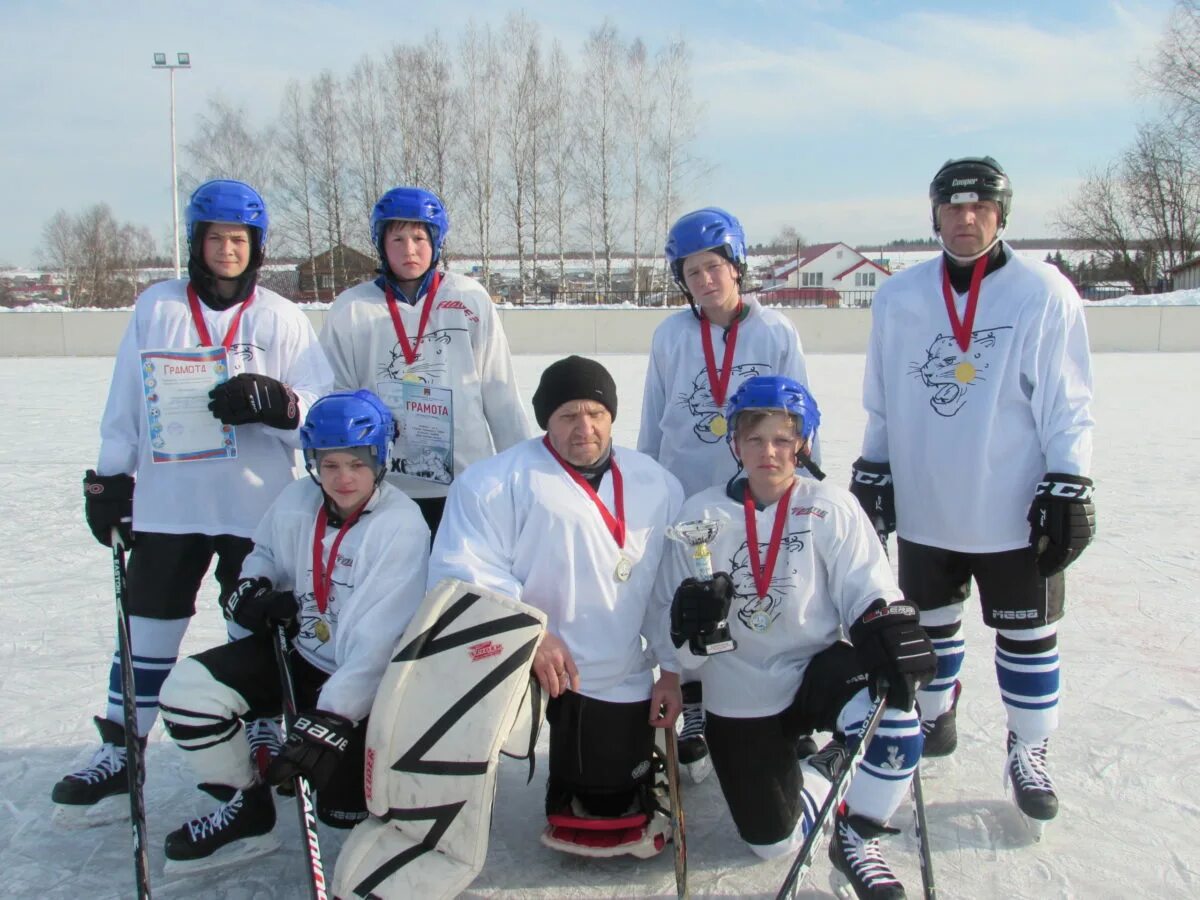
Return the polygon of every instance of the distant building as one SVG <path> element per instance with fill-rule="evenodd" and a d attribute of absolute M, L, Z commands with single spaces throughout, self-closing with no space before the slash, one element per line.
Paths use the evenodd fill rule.
<path fill-rule="evenodd" d="M 304 261 L 297 266 L 298 281 L 295 299 L 297 302 L 330 301 L 347 288 L 376 277 L 379 264 L 377 260 L 343 245 L 339 245 L 311 259 Z"/>
<path fill-rule="evenodd" d="M 1171 269 L 1168 274 L 1171 281 L 1171 289 L 1176 291 L 1200 288 L 1200 256 L 1196 256 Z"/>
<path fill-rule="evenodd" d="M 889 271 L 843 242 L 818 244 L 800 249 L 797 255 L 773 267 L 763 279 L 763 288 L 759 295 L 762 302 L 772 302 L 771 295 L 775 294 L 777 301 L 792 305 L 869 306 L 878 287 L 891 275 Z M 785 294 L 781 291 L 802 292 Z"/>

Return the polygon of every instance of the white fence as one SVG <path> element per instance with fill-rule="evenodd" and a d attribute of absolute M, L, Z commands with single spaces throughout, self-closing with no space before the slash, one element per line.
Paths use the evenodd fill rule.
<path fill-rule="evenodd" d="M 671 311 L 647 309 L 534 309 L 502 308 L 500 313 L 513 353 L 648 353 L 653 329 Z M 0 357 L 114 356 L 131 311 L 78 311 L 0 313 Z M 1092 349 L 1101 352 L 1200 351 L 1200 306 L 1163 306 L 1159 307 L 1089 307 L 1086 312 Z M 784 309 L 799 330 L 807 353 L 864 353 L 870 326 L 870 310 L 824 309 Z M 324 318 L 324 310 L 306 311 L 318 332 Z"/>

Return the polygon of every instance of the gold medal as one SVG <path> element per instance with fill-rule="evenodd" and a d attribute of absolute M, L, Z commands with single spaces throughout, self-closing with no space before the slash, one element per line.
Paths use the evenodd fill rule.
<path fill-rule="evenodd" d="M 421 380 L 419 375 L 410 372 L 403 375 L 401 381 L 408 383 L 420 383 Z"/>
<path fill-rule="evenodd" d="M 620 556 L 614 572 L 615 578 L 620 582 L 626 582 L 631 576 L 633 563 L 626 556 Z"/>
<path fill-rule="evenodd" d="M 969 362 L 961 362 L 955 369 L 955 377 L 957 381 L 964 384 L 969 383 L 975 378 L 976 370 L 974 366 Z"/>
<path fill-rule="evenodd" d="M 330 629 L 326 621 L 322 619 L 318 619 L 314 626 L 314 632 L 316 637 L 323 643 L 328 642 L 331 636 Z"/>
<path fill-rule="evenodd" d="M 723 437 L 726 435 L 728 428 L 727 420 L 722 414 L 718 413 L 711 422 L 710 426 L 710 430 L 716 437 Z"/>

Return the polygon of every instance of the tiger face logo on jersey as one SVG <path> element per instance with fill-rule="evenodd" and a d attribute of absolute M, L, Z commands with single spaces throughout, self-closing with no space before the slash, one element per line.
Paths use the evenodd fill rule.
<path fill-rule="evenodd" d="M 467 334 L 467 328 L 447 328 L 426 333 L 422 338 L 415 361 L 411 366 L 406 365 L 403 351 L 398 340 L 391 348 L 389 361 L 380 367 L 380 375 L 385 379 L 397 381 L 406 380 L 429 384 L 445 384 L 448 367 L 446 356 L 453 342 L 455 333 Z"/>
<path fill-rule="evenodd" d="M 759 598 L 751 565 L 748 542 L 744 541 L 732 557 L 730 574 L 734 587 L 734 598 L 733 605 L 737 607 L 737 618 L 750 630 L 760 633 L 766 632 L 780 615 L 795 571 L 793 566 L 789 564 L 793 554 L 803 551 L 806 545 L 805 537 L 810 531 L 785 534 L 780 547 L 780 555 L 786 560 L 783 566 L 776 565 L 765 597 Z M 759 557 L 760 565 L 765 563 L 769 545 L 759 542 Z"/>
<path fill-rule="evenodd" d="M 713 398 L 707 368 L 702 368 L 698 374 L 693 378 L 690 391 L 679 395 L 678 405 L 685 407 L 694 419 L 693 432 L 702 442 L 711 444 L 724 441 L 726 432 L 720 427 L 714 430 L 714 425 L 720 414 L 720 426 L 725 426 L 724 409 L 718 407 Z M 745 363 L 733 366 L 728 385 L 726 399 L 733 394 L 743 381 L 754 376 L 771 374 L 770 366 L 760 363 Z"/>
<path fill-rule="evenodd" d="M 940 416 L 952 418 L 966 403 L 970 388 L 988 380 L 994 352 L 999 343 L 1010 336 L 1011 325 L 997 328 L 983 329 L 972 332 L 971 341 L 966 352 L 961 351 L 954 337 L 939 334 L 926 350 L 926 359 L 922 362 L 914 362 L 909 365 L 910 374 L 920 377 L 925 386 L 934 389 L 929 401 L 932 409 Z"/>

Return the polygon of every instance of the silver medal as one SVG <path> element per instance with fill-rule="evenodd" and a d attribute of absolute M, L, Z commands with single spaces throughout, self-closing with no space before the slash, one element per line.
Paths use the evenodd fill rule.
<path fill-rule="evenodd" d="M 630 578 L 632 571 L 632 563 L 626 556 L 621 556 L 616 566 L 614 574 L 616 579 L 621 582 L 626 582 Z"/>

